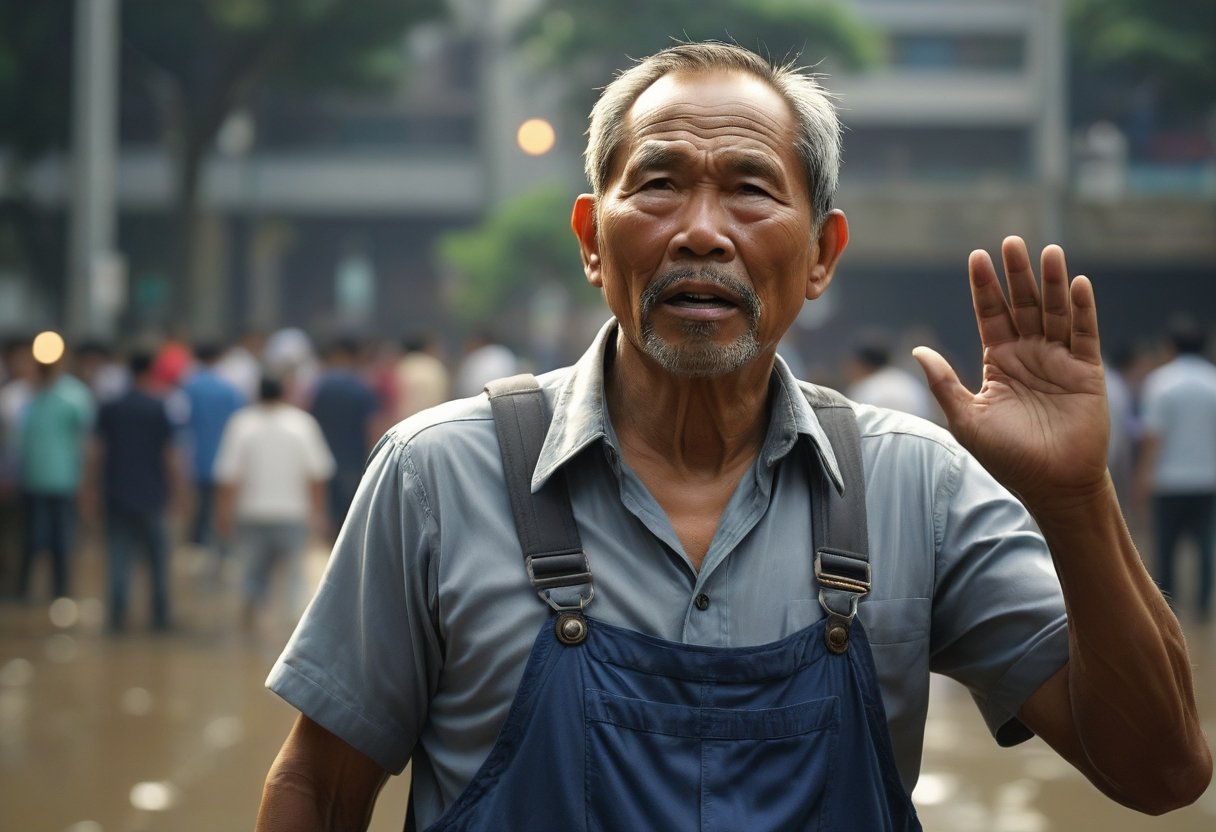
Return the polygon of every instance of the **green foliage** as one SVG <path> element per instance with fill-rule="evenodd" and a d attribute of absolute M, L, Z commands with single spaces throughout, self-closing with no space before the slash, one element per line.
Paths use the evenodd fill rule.
<path fill-rule="evenodd" d="M 438 243 L 437 251 L 440 262 L 459 276 L 459 287 L 453 298 L 454 312 L 468 322 L 483 321 L 512 301 L 530 292 L 533 287 L 546 282 L 572 282 L 581 274 L 577 242 L 569 226 L 573 198 L 567 186 L 552 184 L 541 186 L 505 202 L 474 229 L 446 233 Z"/>
<path fill-rule="evenodd" d="M 1069 22 L 1077 55 L 1086 71 L 1114 74 L 1129 82 L 1150 81 L 1157 85 L 1165 101 L 1175 108 L 1209 113 L 1216 102 L 1216 4 L 1207 0 L 1155 0 L 1151 4 L 1140 0 L 1070 0 Z"/>
<path fill-rule="evenodd" d="M 861 69 L 879 61 L 884 42 L 843 3 L 828 0 L 566 0 L 543 0 L 537 11 L 522 22 L 514 34 L 526 59 L 538 70 L 556 70 L 569 80 L 570 106 L 581 120 L 594 102 L 594 90 L 607 83 L 615 71 L 626 69 L 635 60 L 679 41 L 712 39 L 735 42 L 772 57 L 824 69 Z"/>
<path fill-rule="evenodd" d="M 0 0 L 0 146 L 14 153 L 19 160 L 28 160 L 67 146 L 70 101 L 73 3 L 68 0 L 46 0 L 39 2 L 24 0 Z"/>
<path fill-rule="evenodd" d="M 264 82 L 287 88 L 359 88 L 383 85 L 400 77 L 403 36 L 411 25 L 443 13 L 443 0 L 357 0 L 172 0 L 123 0 L 124 50 L 136 75 L 163 74 L 180 86 L 188 100 L 203 106 L 223 101 L 235 104 L 257 84 Z"/>
<path fill-rule="evenodd" d="M 620 70 L 631 61 L 669 45 L 675 40 L 715 39 L 735 42 L 765 54 L 815 64 L 825 58 L 841 68 L 858 69 L 879 58 L 879 41 L 842 3 L 804 0 L 618 0 L 610 3 L 599 0 L 546 0 L 538 11 L 524 21 L 516 33 L 526 53 L 539 67 L 564 69 L 573 64 L 589 62 Z"/>

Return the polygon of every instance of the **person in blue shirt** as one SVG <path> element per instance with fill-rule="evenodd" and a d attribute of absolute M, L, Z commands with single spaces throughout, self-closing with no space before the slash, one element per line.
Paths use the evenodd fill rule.
<path fill-rule="evenodd" d="M 1156 815 L 1196 800 L 1212 778 L 1182 631 L 1134 549 L 1106 468 L 1107 419 L 1093 287 L 1086 277 L 1070 278 L 1062 249 L 1047 247 L 1037 277 L 1023 240 L 1009 236 L 1000 246 L 1006 289 L 988 253 L 972 252 L 967 269 L 984 355 L 984 386 L 972 393 L 936 351 L 914 351 L 951 430 L 904 413 L 856 403 L 793 378 L 776 348 L 803 306 L 827 291 L 850 236 L 845 214 L 833 207 L 841 138 L 832 102 L 813 77 L 730 44 L 681 43 L 646 58 L 606 86 L 592 112 L 585 166 L 593 191 L 576 198 L 572 219 L 587 280 L 602 291 L 613 316 L 578 364 L 539 377 L 540 401 L 513 388 L 448 403 L 405 420 L 380 442 L 314 599 L 267 683 L 301 712 L 267 777 L 257 829 L 363 829 L 384 779 L 411 762 L 416 826 L 433 830 L 919 830 L 909 793 L 917 777 L 930 670 L 967 683 L 998 742 L 1011 745 L 1037 734 L 1108 796 Z M 811 542 L 827 525 L 815 505 L 852 494 L 866 504 L 868 560 Z M 545 549 L 556 524 L 528 526 L 511 505 L 569 497 L 560 544 L 576 534 L 581 544 Z M 537 455 L 517 454 L 516 424 L 491 414 L 515 406 L 546 425 Z M 857 441 L 835 428 L 855 422 Z"/>
<path fill-rule="evenodd" d="M 360 481 L 369 451 L 376 438 L 373 434 L 381 404 L 370 386 L 356 370 L 361 347 L 355 339 L 345 337 L 336 339 L 326 348 L 324 368 L 317 383 L 309 409 L 321 428 L 336 464 L 335 472 L 328 484 L 328 517 L 330 529 L 335 530 L 341 527 Z"/>
<path fill-rule="evenodd" d="M 171 549 L 168 533 L 169 513 L 180 508 L 184 480 L 174 426 L 156 378 L 153 354 L 136 350 L 128 359 L 132 383 L 128 391 L 100 407 L 90 449 L 90 492 L 100 497 L 94 501 L 104 510 L 108 567 L 108 598 L 107 625 L 110 632 L 119 633 L 127 627 L 131 576 L 140 554 L 147 567 L 150 602 L 150 623 L 153 630 L 166 631 L 172 627 L 170 567 Z"/>
<path fill-rule="evenodd" d="M 223 348 L 218 343 L 202 342 L 193 350 L 197 364 L 180 387 L 190 407 L 186 425 L 191 475 L 195 502 L 189 537 L 192 544 L 213 549 L 212 560 L 213 577 L 218 578 L 224 555 L 224 546 L 216 546 L 214 523 L 216 485 L 213 469 L 223 430 L 231 416 L 246 403 L 238 389 L 216 371 L 216 366 L 223 355 Z"/>

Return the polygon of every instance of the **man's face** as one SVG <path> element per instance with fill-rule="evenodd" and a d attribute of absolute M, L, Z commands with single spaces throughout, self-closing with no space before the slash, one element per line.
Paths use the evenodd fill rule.
<path fill-rule="evenodd" d="M 630 344 L 676 375 L 702 377 L 733 372 L 759 356 L 767 361 L 806 298 L 816 297 L 827 286 L 835 254 L 827 269 L 821 268 L 819 243 L 812 233 L 812 215 L 801 163 L 794 149 L 795 121 L 788 103 L 766 83 L 741 72 L 665 75 L 638 97 L 625 120 L 627 138 L 618 149 L 605 191 L 595 207 L 583 196 L 574 218 L 590 283 L 600 287 Z"/>

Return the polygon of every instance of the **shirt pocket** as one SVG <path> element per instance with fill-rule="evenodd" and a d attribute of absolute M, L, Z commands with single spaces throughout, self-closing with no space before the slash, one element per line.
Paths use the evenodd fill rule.
<path fill-rule="evenodd" d="M 859 606 L 858 615 L 864 627 L 869 642 L 873 645 L 894 645 L 928 641 L 930 629 L 931 606 L 929 598 L 894 598 L 864 601 Z"/>
<path fill-rule="evenodd" d="M 775 708 L 743 709 L 708 708 L 633 699 L 598 690 L 587 690 L 584 695 L 586 743 L 585 778 L 589 832 L 633 832 L 640 829 L 696 829 L 707 832 L 759 829 L 802 830 L 820 829 L 820 820 L 827 816 L 840 722 L 840 701 L 835 695 Z M 790 776 L 797 772 L 797 788 L 790 788 Z M 690 828 L 689 812 L 701 822 Z"/>

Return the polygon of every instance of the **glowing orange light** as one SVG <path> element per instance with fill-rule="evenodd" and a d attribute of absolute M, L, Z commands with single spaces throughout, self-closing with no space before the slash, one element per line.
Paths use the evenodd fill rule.
<path fill-rule="evenodd" d="M 539 156 L 548 152 L 553 148 L 556 138 L 554 128 L 548 121 L 538 118 L 532 118 L 522 123 L 517 132 L 517 143 L 521 150 L 532 156 Z"/>
<path fill-rule="evenodd" d="M 32 343 L 33 356 L 38 363 L 52 365 L 61 359 L 65 351 L 65 342 L 61 335 L 53 331 L 44 331 L 36 336 Z"/>

